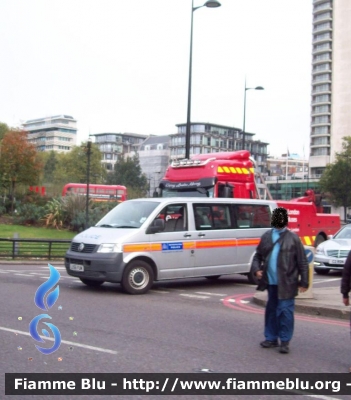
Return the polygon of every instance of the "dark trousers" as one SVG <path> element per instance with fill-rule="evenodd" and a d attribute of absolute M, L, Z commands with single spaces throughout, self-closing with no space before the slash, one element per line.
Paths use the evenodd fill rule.
<path fill-rule="evenodd" d="M 283 342 L 289 342 L 293 336 L 294 324 L 294 311 L 295 299 L 278 299 L 278 285 L 268 285 L 268 299 L 265 311 L 265 328 L 264 332 L 266 340 L 273 341 L 279 339 Z"/>

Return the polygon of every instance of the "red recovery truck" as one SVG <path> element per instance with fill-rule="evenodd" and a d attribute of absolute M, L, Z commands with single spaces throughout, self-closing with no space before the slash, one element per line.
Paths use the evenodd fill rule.
<path fill-rule="evenodd" d="M 161 181 L 159 187 L 159 196 L 164 197 L 220 197 L 256 199 L 263 198 L 273 200 L 271 195 L 260 173 L 255 171 L 255 162 L 250 156 L 249 151 L 243 150 L 232 152 L 223 152 L 193 155 L 190 160 L 182 160 L 173 162 L 168 168 L 164 177 Z M 327 239 L 328 235 L 334 235 L 340 228 L 340 216 L 336 214 L 324 214 L 320 195 L 315 194 L 312 189 L 308 189 L 303 197 L 292 199 L 288 201 L 276 200 L 277 206 L 287 208 L 289 217 L 289 229 L 297 233 L 304 245 L 315 246 Z"/>

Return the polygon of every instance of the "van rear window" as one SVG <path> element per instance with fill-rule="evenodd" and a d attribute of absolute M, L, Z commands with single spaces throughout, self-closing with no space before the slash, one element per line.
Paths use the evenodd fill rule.
<path fill-rule="evenodd" d="M 257 205 L 237 204 L 233 205 L 235 218 L 236 222 L 236 227 L 240 229 L 241 228 L 267 228 L 271 227 L 271 214 L 270 209 L 268 205 Z"/>
<path fill-rule="evenodd" d="M 253 204 L 199 204 L 201 203 L 193 205 L 196 229 L 201 230 L 235 229 L 262 228 L 267 228 L 271 227 L 271 213 L 269 205 Z"/>

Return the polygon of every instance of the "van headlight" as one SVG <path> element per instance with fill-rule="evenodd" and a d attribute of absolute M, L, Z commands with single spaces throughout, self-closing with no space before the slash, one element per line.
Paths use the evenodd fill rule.
<path fill-rule="evenodd" d="M 111 253 L 122 252 L 122 245 L 119 243 L 107 243 L 105 244 L 101 244 L 98 249 L 97 252 L 100 253 Z"/>

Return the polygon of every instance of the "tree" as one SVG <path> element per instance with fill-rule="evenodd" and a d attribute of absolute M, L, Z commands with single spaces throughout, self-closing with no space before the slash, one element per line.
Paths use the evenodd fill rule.
<path fill-rule="evenodd" d="M 147 177 L 143 174 L 140 166 L 139 157 L 137 153 L 132 157 L 128 157 L 125 159 L 122 157 L 117 161 L 114 167 L 114 171 L 107 175 L 107 184 L 123 185 L 130 189 L 129 198 L 134 197 L 143 197 L 146 195 L 148 187 Z M 130 196 L 132 192 L 133 196 Z"/>
<path fill-rule="evenodd" d="M 56 166 L 58 162 L 56 155 L 57 154 L 53 151 L 51 151 L 44 165 L 44 176 L 43 178 L 45 182 L 52 182 L 53 180 L 54 173 L 56 169 Z"/>
<path fill-rule="evenodd" d="M 351 137 L 343 137 L 343 151 L 340 153 L 336 153 L 336 160 L 333 164 L 328 164 L 319 182 L 319 185 L 321 189 L 332 202 L 336 206 L 342 206 L 344 209 L 344 219 L 347 220 L 347 207 L 351 205 L 351 186 L 348 179 L 351 175 Z"/>
<path fill-rule="evenodd" d="M 10 130 L 7 124 L 0 122 L 0 141 L 2 140 L 6 133 Z"/>
<path fill-rule="evenodd" d="M 54 174 L 54 181 L 63 185 L 70 182 L 75 183 L 86 183 L 87 177 L 87 164 L 88 160 L 87 147 L 87 143 L 83 143 L 82 145 L 73 147 L 69 153 L 63 154 L 58 154 L 58 160 Z M 105 181 L 106 177 L 106 171 L 101 163 L 101 152 L 96 144 L 92 143 L 91 145 L 90 162 L 90 183 L 101 183 Z"/>
<path fill-rule="evenodd" d="M 17 185 L 19 184 L 34 185 L 38 183 L 42 165 L 39 159 L 35 146 L 27 141 L 27 132 L 18 130 L 11 130 L 5 134 L 1 144 L 0 169 L 0 173 L 2 177 L 3 186 L 8 187 L 12 201 L 11 211 L 13 211 L 13 203 Z"/>

